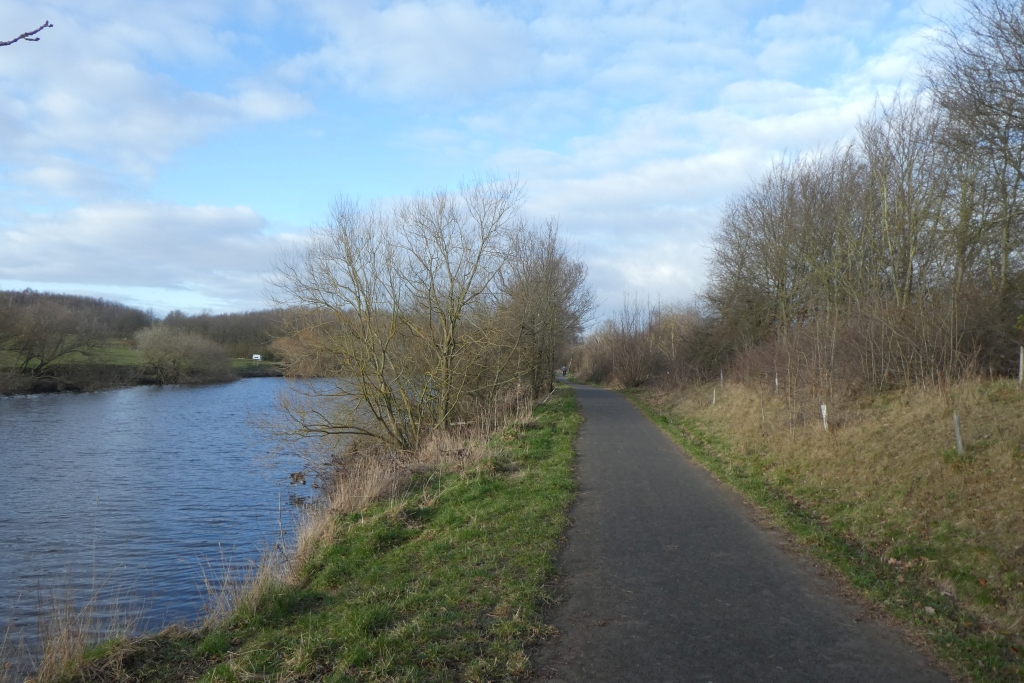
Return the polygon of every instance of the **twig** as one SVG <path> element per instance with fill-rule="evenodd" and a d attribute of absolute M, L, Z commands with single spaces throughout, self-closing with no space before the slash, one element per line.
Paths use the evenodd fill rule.
<path fill-rule="evenodd" d="M 30 42 L 35 42 L 39 41 L 39 37 L 33 37 L 44 29 L 53 26 L 49 21 L 45 21 L 43 25 L 32 31 L 23 33 L 13 40 L 7 41 L 0 41 L 0 47 L 4 46 L 8 46 L 23 40 Z"/>

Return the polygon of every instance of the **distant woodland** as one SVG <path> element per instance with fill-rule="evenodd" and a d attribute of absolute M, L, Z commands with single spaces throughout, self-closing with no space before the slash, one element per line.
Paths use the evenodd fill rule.
<path fill-rule="evenodd" d="M 257 353 L 270 361 L 275 357 L 270 345 L 280 330 L 280 313 L 268 310 L 216 315 L 207 313 L 188 315 L 176 310 L 161 320 L 151 312 L 98 298 L 28 291 L 0 291 L 0 393 L 66 389 L 85 389 L 139 383 L 174 383 L 224 380 L 234 376 L 232 358 L 248 358 Z"/>

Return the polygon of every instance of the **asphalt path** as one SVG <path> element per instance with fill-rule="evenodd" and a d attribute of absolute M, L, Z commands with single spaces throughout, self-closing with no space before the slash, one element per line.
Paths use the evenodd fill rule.
<path fill-rule="evenodd" d="M 680 681 L 732 683 L 746 681 L 869 682 L 932 682 L 949 681 L 895 629 L 875 619 L 863 606 L 843 598 L 840 586 L 800 553 L 787 548 L 786 536 L 758 523 L 750 506 L 697 465 L 623 397 L 612 391 L 575 385 L 585 420 L 576 444 L 580 493 L 560 561 L 560 600 L 551 617 L 560 635 L 533 653 L 537 682 Z"/>

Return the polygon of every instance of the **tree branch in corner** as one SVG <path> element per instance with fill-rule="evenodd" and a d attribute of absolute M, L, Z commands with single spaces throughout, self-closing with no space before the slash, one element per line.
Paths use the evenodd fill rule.
<path fill-rule="evenodd" d="M 25 32 L 14 39 L 9 41 L 0 41 L 0 47 L 4 46 L 8 46 L 23 40 L 31 42 L 35 42 L 39 40 L 39 37 L 33 37 L 44 29 L 50 27 L 54 26 L 47 21 L 42 25 L 33 31 Z"/>

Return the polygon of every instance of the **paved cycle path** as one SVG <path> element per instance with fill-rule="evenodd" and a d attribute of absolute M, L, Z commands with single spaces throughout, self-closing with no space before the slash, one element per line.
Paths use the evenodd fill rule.
<path fill-rule="evenodd" d="M 562 600 L 552 618 L 561 635 L 535 652 L 535 680 L 568 683 L 609 681 L 731 683 L 746 681 L 867 682 L 937 682 L 950 680 L 933 668 L 895 630 L 864 615 L 864 609 L 841 599 L 836 583 L 815 571 L 811 562 L 783 549 L 783 536 L 758 527 L 741 498 L 695 464 L 634 406 L 614 391 L 574 385 L 585 419 L 577 443 L 580 493 L 560 562 Z"/>

